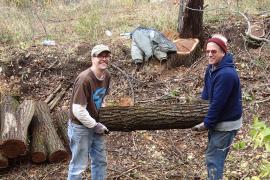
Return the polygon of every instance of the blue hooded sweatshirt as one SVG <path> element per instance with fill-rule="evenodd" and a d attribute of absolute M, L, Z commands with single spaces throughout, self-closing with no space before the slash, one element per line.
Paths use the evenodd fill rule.
<path fill-rule="evenodd" d="M 212 129 L 219 123 L 225 121 L 234 121 L 239 120 L 242 115 L 242 103 L 241 88 L 240 81 L 233 62 L 233 58 L 231 54 L 227 53 L 223 58 L 216 68 L 212 71 L 212 65 L 208 65 L 205 75 L 204 84 L 204 88 L 202 94 L 202 99 L 209 100 L 210 103 L 208 112 L 204 120 L 204 124 L 208 129 Z"/>

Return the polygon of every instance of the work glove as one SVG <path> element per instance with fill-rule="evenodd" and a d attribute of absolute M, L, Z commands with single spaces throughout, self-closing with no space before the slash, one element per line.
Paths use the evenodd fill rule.
<path fill-rule="evenodd" d="M 94 127 L 94 131 L 95 133 L 103 135 L 104 134 L 109 134 L 109 131 L 106 126 L 101 123 L 96 123 L 98 124 Z"/>
<path fill-rule="evenodd" d="M 193 131 L 206 131 L 207 129 L 204 124 L 204 122 L 201 123 L 191 128 Z"/>

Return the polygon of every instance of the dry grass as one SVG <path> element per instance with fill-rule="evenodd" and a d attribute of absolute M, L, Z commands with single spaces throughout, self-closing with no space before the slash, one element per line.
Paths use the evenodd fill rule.
<path fill-rule="evenodd" d="M 112 1 L 106 0 L 77 0 L 77 3 L 64 3 L 68 0 L 57 1 L 47 0 L 42 3 L 34 3 L 29 0 L 11 0 L 13 1 L 0 0 L 1 6 L 0 8 L 2 16 L 0 16 L 0 42 L 5 43 L 13 43 L 18 44 L 18 42 L 40 43 L 45 39 L 52 39 L 62 43 L 77 41 L 89 41 L 94 42 L 108 39 L 104 32 L 108 30 L 112 31 L 114 37 L 123 32 L 129 32 L 139 25 L 156 28 L 161 31 L 171 30 L 176 31 L 179 6 L 170 0 L 166 0 L 158 3 L 150 3 L 146 0 L 116 0 Z M 239 9 L 244 12 L 253 13 L 269 9 L 269 3 L 265 0 L 258 0 L 254 7 L 254 1 L 250 0 L 244 1 L 239 1 L 238 5 L 236 1 L 221 1 L 206 0 L 204 5 L 208 5 L 204 14 L 204 20 L 205 24 L 210 23 L 219 23 Z"/>

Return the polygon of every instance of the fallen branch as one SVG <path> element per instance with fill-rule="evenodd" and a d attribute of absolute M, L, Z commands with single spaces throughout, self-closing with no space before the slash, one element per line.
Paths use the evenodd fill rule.
<path fill-rule="evenodd" d="M 248 27 L 248 28 L 245 33 L 246 33 L 246 35 L 253 39 L 258 41 L 262 41 L 265 42 L 270 43 L 270 40 L 265 38 L 257 37 L 253 35 L 252 36 L 251 29 L 251 24 L 247 16 L 243 13 L 239 11 L 236 13 L 238 13 L 243 16 L 247 23 Z"/>

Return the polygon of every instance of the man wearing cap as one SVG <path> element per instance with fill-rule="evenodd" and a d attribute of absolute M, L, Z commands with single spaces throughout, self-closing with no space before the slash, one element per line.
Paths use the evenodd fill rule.
<path fill-rule="evenodd" d="M 91 54 L 92 66 L 79 74 L 74 83 L 70 107 L 70 119 L 68 127 L 68 134 L 70 142 L 70 148 L 72 153 L 72 157 L 69 165 L 68 180 L 73 180 L 82 179 L 82 172 L 88 167 L 89 156 L 91 161 L 91 176 L 93 180 L 104 180 L 106 176 L 107 159 L 104 134 L 107 134 L 109 131 L 106 126 L 99 122 L 99 110 L 106 94 L 108 94 L 110 81 L 111 76 L 107 69 L 109 61 L 111 57 L 111 53 L 108 46 L 101 44 L 93 47 Z"/>
<path fill-rule="evenodd" d="M 202 99 L 209 101 L 209 109 L 203 123 L 196 126 L 192 129 L 199 131 L 208 130 L 208 143 L 206 153 L 206 162 L 208 174 L 208 179 L 213 180 L 218 180 L 223 178 L 224 163 L 233 140 L 238 130 L 242 125 L 242 99 L 240 82 L 233 60 L 233 55 L 227 52 L 227 39 L 221 35 L 215 35 L 208 40 L 206 50 L 209 64 L 205 73 L 204 86 L 202 94 Z"/>

